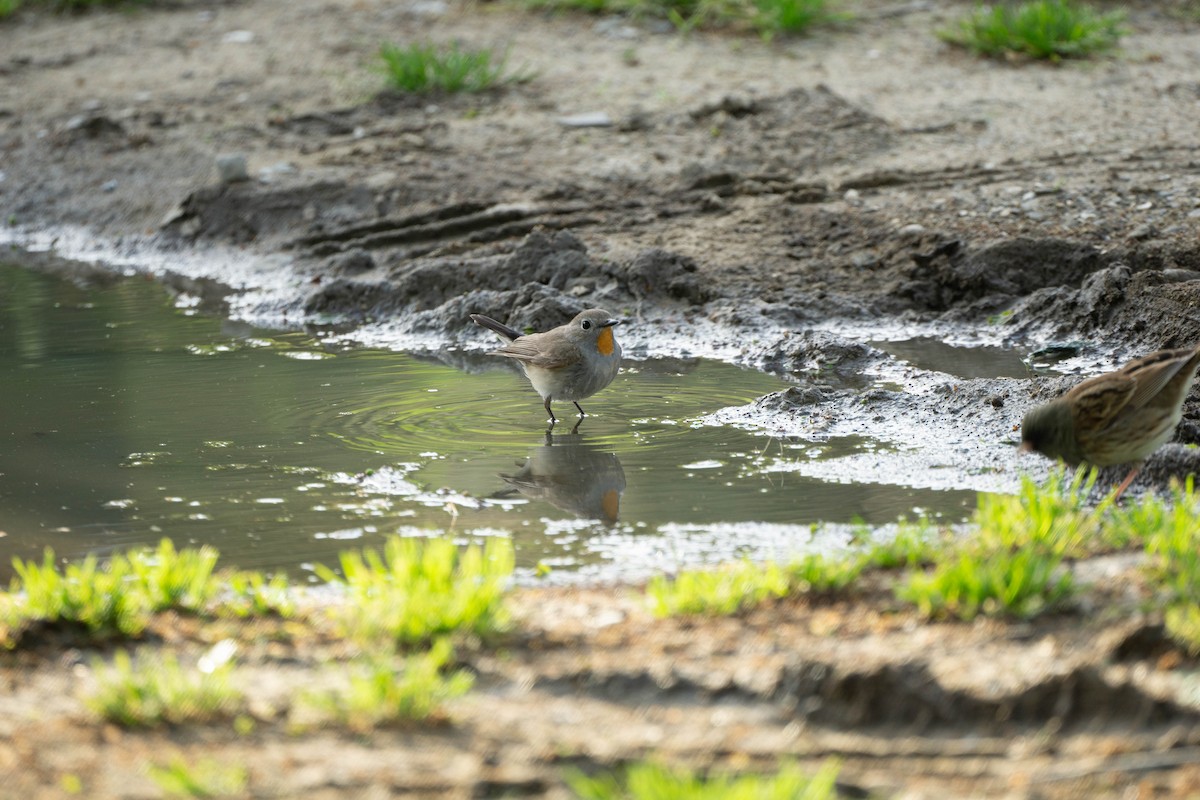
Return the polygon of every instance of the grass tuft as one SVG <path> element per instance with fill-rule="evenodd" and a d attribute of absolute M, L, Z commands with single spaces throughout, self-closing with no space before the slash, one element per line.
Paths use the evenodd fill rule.
<path fill-rule="evenodd" d="M 416 43 L 404 46 L 389 44 L 382 45 L 379 52 L 388 86 L 393 89 L 410 93 L 423 93 L 438 92 L 453 93 L 464 92 L 475 93 L 506 83 L 523 82 L 533 77 L 526 73 L 507 73 L 506 56 L 497 56 L 489 49 L 466 49 L 455 43 L 445 47 L 429 43 Z"/>
<path fill-rule="evenodd" d="M 1088 6 L 1067 0 L 1034 0 L 1020 4 L 1006 3 L 979 7 L 970 15 L 960 20 L 957 28 L 940 31 L 939 36 L 949 42 L 988 56 L 996 56 L 1011 53 L 1042 59 L 1056 60 L 1069 57 L 1082 57 L 1110 49 L 1115 46 L 1124 32 L 1122 25 L 1124 14 L 1119 11 L 1100 13 Z"/>
<path fill-rule="evenodd" d="M 936 528 L 929 520 L 922 518 L 916 522 L 901 522 L 894 536 L 885 541 L 873 543 L 862 556 L 864 568 L 875 568 L 887 570 L 916 567 L 934 562 L 944 549 Z"/>
<path fill-rule="evenodd" d="M 302 702 L 318 711 L 324 717 L 361 733 L 384 725 L 425 720 L 440 713 L 444 702 L 467 693 L 473 685 L 474 677 L 463 669 L 445 675 L 443 669 L 453 656 L 449 639 L 436 640 L 428 652 L 406 656 L 402 670 L 396 671 L 394 654 L 377 655 L 351 665 L 348 685 L 344 689 L 327 692 L 313 692 L 302 696 Z"/>
<path fill-rule="evenodd" d="M 136 636 L 144 629 L 152 613 L 167 609 L 199 611 L 221 588 L 212 574 L 219 554 L 212 548 L 176 550 L 169 539 L 163 539 L 156 550 L 137 550 L 113 556 L 103 565 L 92 555 L 59 571 L 52 549 L 46 548 L 42 563 L 13 559 L 16 575 L 4 604 L 3 620 L 8 630 L 8 643 L 12 643 L 13 635 L 33 621 L 81 623 L 91 631 Z"/>
<path fill-rule="evenodd" d="M 213 759 L 204 759 L 191 765 L 179 756 L 164 765 L 148 765 L 149 775 L 167 797 L 196 798 L 232 797 L 244 795 L 248 781 L 248 772 L 244 766 L 227 764 Z"/>
<path fill-rule="evenodd" d="M 640 763 L 629 766 L 620 780 L 610 775 L 589 776 L 576 772 L 567 776 L 568 785 L 581 800 L 661 800 L 665 798 L 686 798 L 690 800 L 829 800 L 838 797 L 835 783 L 840 766 L 833 759 L 826 761 L 811 778 L 793 764 L 785 764 L 773 776 L 746 775 L 736 776 L 720 774 L 703 778 L 687 770 L 668 767 L 652 763 Z"/>
<path fill-rule="evenodd" d="M 220 609 L 239 617 L 261 617 L 275 615 L 285 619 L 294 616 L 296 612 L 296 604 L 286 573 L 276 573 L 269 578 L 259 571 L 236 571 L 228 576 L 229 596 L 221 602 Z"/>
<path fill-rule="evenodd" d="M 81 563 L 67 565 L 60 573 L 52 549 L 46 548 L 41 564 L 16 558 L 13 563 L 16 576 L 11 585 L 10 630 L 17 630 L 30 622 L 41 621 L 52 623 L 62 621 L 82 624 L 92 631 L 115 632 L 131 636 L 139 634 L 147 624 L 150 612 L 146 595 L 131 584 L 127 558 L 115 558 L 102 568 L 95 556 L 89 556 Z"/>
<path fill-rule="evenodd" d="M 703 27 L 719 28 L 728 27 L 757 30 L 764 39 L 770 39 L 777 35 L 797 35 L 807 33 L 815 26 L 849 20 L 849 15 L 835 11 L 831 0 L 525 0 L 525 5 L 533 9 L 576 11 L 595 13 L 622 14 L 668 20 L 681 32 Z"/>
<path fill-rule="evenodd" d="M 221 589 L 213 574 L 219 555 L 216 549 L 205 545 L 199 549 L 187 548 L 178 552 L 169 538 L 163 538 L 156 550 L 135 550 L 124 556 L 114 556 L 111 563 L 124 559 L 128 562 L 133 582 L 144 590 L 150 610 L 178 609 L 192 611 L 201 611 Z"/>
<path fill-rule="evenodd" d="M 342 633 L 362 643 L 389 641 L 401 644 L 419 644 L 458 630 L 484 636 L 500 631 L 508 622 L 502 596 L 515 564 L 512 545 L 507 539 L 489 539 L 483 548 L 473 545 L 461 550 L 449 540 L 422 540 L 393 536 L 386 541 L 382 557 L 376 550 L 342 553 L 340 560 L 344 580 L 326 566 L 316 565 L 316 575 L 331 583 L 345 583 L 349 602 L 331 611 Z"/>
<path fill-rule="evenodd" d="M 783 597 L 797 592 L 812 591 L 819 592 L 840 589 L 855 579 L 864 567 L 861 560 L 850 558 L 833 558 L 820 555 L 811 555 L 786 565 L 774 563 L 758 564 L 747 561 L 738 562 L 713 570 L 684 571 L 672 578 L 657 575 L 647 585 L 652 611 L 659 616 L 690 614 L 726 615 L 750 608 L 771 597 Z"/>
<path fill-rule="evenodd" d="M 950 615 L 969 620 L 981 614 L 1028 618 L 1058 606 L 1075 592 L 1072 576 L 1061 564 L 1067 556 L 1084 554 L 1099 537 L 1103 515 L 1112 502 L 1110 497 L 1091 510 L 1085 504 L 1097 477 L 1080 469 L 1069 483 L 1062 471 L 1053 474 L 1046 487 L 1039 487 L 1031 478 L 1023 478 L 1021 492 L 1017 496 L 982 495 L 973 522 L 978 531 L 938 560 L 931 572 L 914 574 L 896 590 L 901 598 L 915 603 L 927 617 Z"/>
<path fill-rule="evenodd" d="M 751 18 L 753 25 L 766 40 L 778 34 L 791 35 L 805 34 L 818 25 L 843 22 L 849 19 L 848 15 L 833 11 L 828 0 L 754 0 Z"/>
<path fill-rule="evenodd" d="M 104 719 L 128 727 L 150 727 L 165 723 L 204 722 L 231 717 L 243 701 L 243 694 L 231 686 L 232 660 L 211 659 L 192 669 L 185 669 L 173 653 L 167 652 L 155 656 L 144 650 L 135 662 L 126 650 L 117 650 L 108 666 L 98 659 L 93 662 L 97 683 L 95 690 L 84 698 L 86 705 Z"/>
<path fill-rule="evenodd" d="M 1174 488 L 1171 503 L 1154 496 L 1145 497 L 1135 506 L 1123 510 L 1116 516 L 1120 527 L 1142 533 L 1148 561 L 1148 570 L 1163 594 L 1166 608 L 1165 621 L 1169 633 L 1193 654 L 1200 654 L 1200 498 L 1196 494 L 1193 477 L 1189 476 L 1185 484 Z"/>

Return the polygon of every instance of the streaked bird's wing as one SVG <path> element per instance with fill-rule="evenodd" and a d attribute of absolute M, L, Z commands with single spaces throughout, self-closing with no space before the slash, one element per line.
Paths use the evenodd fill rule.
<path fill-rule="evenodd" d="M 1070 402 L 1077 431 L 1098 431 L 1106 429 L 1121 412 L 1128 406 L 1138 387 L 1137 381 L 1131 377 L 1120 372 L 1102 374 L 1083 382 L 1070 391 L 1065 397 Z"/>
<path fill-rule="evenodd" d="M 1120 372 L 1127 375 L 1136 382 L 1136 387 L 1129 401 L 1129 405 L 1134 408 L 1140 408 L 1152 403 L 1187 364 L 1191 364 L 1190 369 L 1194 371 L 1196 367 L 1195 361 L 1197 352 L 1190 349 L 1177 349 L 1160 351 L 1134 361 L 1124 367 Z M 1164 398 L 1174 403 L 1176 397 Z"/>

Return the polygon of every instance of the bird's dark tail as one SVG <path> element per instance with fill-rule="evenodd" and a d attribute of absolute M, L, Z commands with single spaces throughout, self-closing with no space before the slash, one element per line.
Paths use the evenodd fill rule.
<path fill-rule="evenodd" d="M 511 341 L 519 338 L 522 334 L 518 331 L 491 318 L 480 314 L 471 314 L 470 317 L 475 323 L 491 330 L 507 340 Z"/>

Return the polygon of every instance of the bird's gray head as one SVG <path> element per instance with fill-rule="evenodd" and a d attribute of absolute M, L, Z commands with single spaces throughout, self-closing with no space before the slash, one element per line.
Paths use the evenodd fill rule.
<path fill-rule="evenodd" d="M 618 351 L 612 331 L 613 327 L 621 322 L 602 309 L 589 309 L 578 314 L 568 325 L 569 333 L 580 343 L 587 341 L 594 342 L 595 350 L 604 356 L 611 356 Z"/>
<path fill-rule="evenodd" d="M 603 309 L 588 309 L 577 314 L 569 324 L 580 331 L 587 332 L 597 336 L 602 329 L 611 327 L 620 324 L 621 320 L 614 317 Z"/>
<path fill-rule="evenodd" d="M 1049 458 L 1062 459 L 1071 463 L 1078 462 L 1075 442 L 1073 421 L 1069 405 L 1061 400 L 1055 400 L 1030 410 L 1024 417 L 1021 427 L 1022 439 L 1021 450 L 1041 453 Z"/>

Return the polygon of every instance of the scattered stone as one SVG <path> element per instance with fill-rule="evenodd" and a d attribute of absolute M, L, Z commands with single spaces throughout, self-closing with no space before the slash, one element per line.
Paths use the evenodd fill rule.
<path fill-rule="evenodd" d="M 102 184 L 101 190 L 106 193 L 112 193 L 118 188 L 119 184 L 118 180 L 112 179 L 114 180 L 109 180 Z"/>
<path fill-rule="evenodd" d="M 604 127 L 613 126 L 613 119 L 605 112 L 599 112 L 585 112 L 558 118 L 557 121 L 560 126 L 571 128 Z"/>
<path fill-rule="evenodd" d="M 449 7 L 445 0 L 416 0 L 408 6 L 409 12 L 416 16 L 431 18 L 444 16 L 448 12 Z"/>
<path fill-rule="evenodd" d="M 235 30 L 227 33 L 221 38 L 222 43 L 235 44 L 248 44 L 254 42 L 255 38 L 255 34 L 251 31 L 245 30 Z"/>
<path fill-rule="evenodd" d="M 1153 238 L 1157 235 L 1157 227 L 1152 223 L 1143 223 L 1129 233 L 1127 239 L 1135 241 Z"/>
<path fill-rule="evenodd" d="M 216 157 L 216 165 L 220 182 L 226 184 L 246 181 L 250 180 L 246 158 L 243 154 L 237 153 L 233 154 L 221 154 Z"/>
<path fill-rule="evenodd" d="M 386 170 L 374 173 L 365 179 L 364 184 L 373 191 L 380 191 L 394 187 L 400 182 L 399 174 L 391 170 Z"/>
<path fill-rule="evenodd" d="M 623 40 L 632 40 L 639 38 L 639 32 L 637 28 L 629 24 L 623 16 L 613 16 L 599 21 L 594 25 L 593 29 L 596 34 L 610 39 Z"/>

